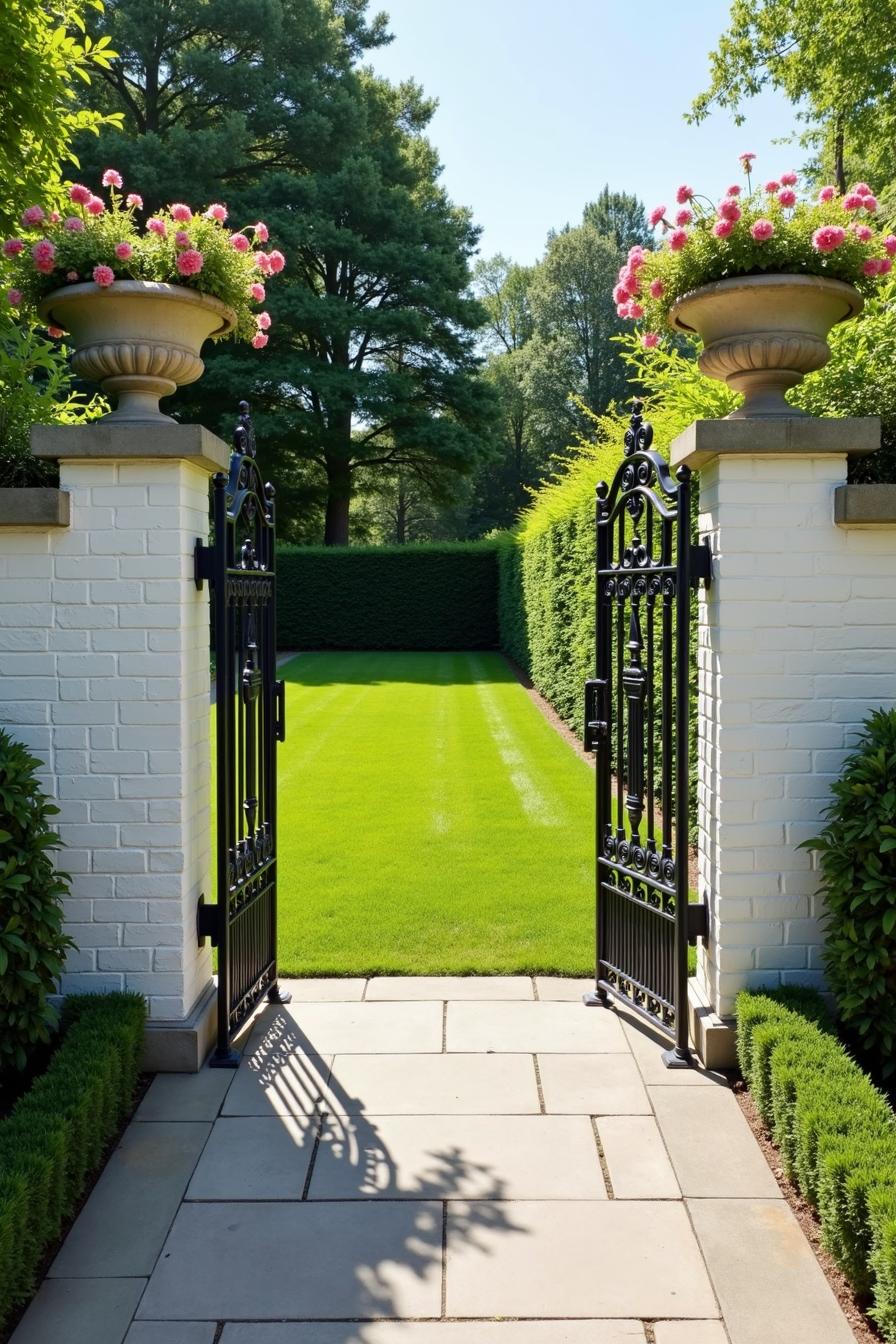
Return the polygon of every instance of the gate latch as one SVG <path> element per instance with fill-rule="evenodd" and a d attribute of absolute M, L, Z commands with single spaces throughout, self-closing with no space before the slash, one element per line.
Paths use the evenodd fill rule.
<path fill-rule="evenodd" d="M 194 547 L 194 580 L 197 590 L 202 591 L 204 580 L 212 581 L 213 575 L 213 548 L 203 543 L 202 538 L 197 538 Z"/>
<path fill-rule="evenodd" d="M 688 560 L 688 572 L 691 587 L 696 588 L 701 581 L 709 588 L 712 581 L 712 555 L 709 538 L 704 538 L 701 543 L 690 546 Z"/>
<path fill-rule="evenodd" d="M 206 904 L 204 893 L 198 897 L 196 924 L 198 942 L 201 947 L 206 939 L 210 939 L 213 946 L 217 946 L 219 939 L 219 908 L 217 904 Z"/>
<path fill-rule="evenodd" d="M 606 719 L 605 702 L 607 683 L 601 679 L 592 679 L 585 682 L 584 728 L 584 750 L 593 752 L 598 748 L 599 740 L 607 734 L 608 724 Z"/>
<path fill-rule="evenodd" d="M 708 921 L 708 906 L 705 900 L 699 903 L 689 903 L 687 909 L 687 939 L 690 944 L 694 946 L 698 937 L 704 939 L 708 937 L 709 930 Z"/>

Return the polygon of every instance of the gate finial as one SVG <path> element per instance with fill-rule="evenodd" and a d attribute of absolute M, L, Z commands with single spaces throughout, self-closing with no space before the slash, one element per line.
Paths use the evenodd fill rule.
<path fill-rule="evenodd" d="M 637 451 L 646 451 L 650 449 L 653 438 L 653 426 L 648 422 L 644 421 L 642 415 L 643 401 L 637 397 L 632 400 L 632 414 L 630 420 L 630 426 L 626 431 L 624 441 L 624 454 L 627 458 Z"/>
<path fill-rule="evenodd" d="M 256 454 L 255 435 L 250 413 L 250 407 L 248 401 L 242 399 L 239 403 L 239 418 L 233 434 L 234 449 L 242 455 L 255 458 Z"/>

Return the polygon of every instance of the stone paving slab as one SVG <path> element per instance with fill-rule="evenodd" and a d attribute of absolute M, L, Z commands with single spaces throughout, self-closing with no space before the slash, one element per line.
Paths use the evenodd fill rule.
<path fill-rule="evenodd" d="M 309 1190 L 309 1199 L 409 1198 L 464 1199 L 599 1199 L 607 1197 L 591 1122 L 585 1116 L 436 1116 L 328 1117 L 323 1127 Z"/>
<path fill-rule="evenodd" d="M 621 1023 L 627 1044 L 636 1061 L 644 1082 L 647 1086 L 688 1087 L 714 1087 L 728 1088 L 730 1084 L 724 1074 L 704 1070 L 695 1059 L 692 1067 L 683 1069 L 666 1069 L 661 1057 L 662 1051 L 668 1048 L 669 1041 L 633 1014 L 616 1006 L 606 1009 L 588 1009 L 595 1014 L 604 1013 L 611 1014 Z"/>
<path fill-rule="evenodd" d="M 652 1116 L 603 1116 L 598 1119 L 597 1125 L 609 1172 L 614 1196 L 618 1199 L 681 1199 L 681 1193 L 658 1126 Z M 688 1096 L 692 1095 L 691 1090 L 685 1089 Z M 701 1131 L 694 1130 L 695 1138 Z"/>
<path fill-rule="evenodd" d="M 448 1003 L 446 1043 L 448 1052 L 557 1052 L 628 1052 L 620 1022 L 609 1011 L 586 1009 L 580 1004 L 564 1002 L 470 1003 Z"/>
<path fill-rule="evenodd" d="M 278 1024 L 271 1027 L 246 1049 L 240 1067 L 231 1074 L 231 1083 L 221 1107 L 221 1115 L 312 1115 L 325 1100 L 332 1057 L 301 1053 L 294 1048 L 294 1042 L 298 1035 L 289 1024 Z"/>
<path fill-rule="evenodd" d="M 556 1000 L 576 1002 L 581 1004 L 583 995 L 594 990 L 594 980 L 563 977 L 536 976 L 535 981 L 538 1000 Z"/>
<path fill-rule="evenodd" d="M 224 1329 L 221 1344 L 644 1344 L 645 1336 L 641 1322 L 620 1320 L 588 1321 L 433 1322 L 388 1322 L 335 1324 L 251 1323 L 229 1324 Z M 703 1344 L 696 1336 L 692 1344 Z M 715 1344 L 707 1337 L 705 1344 Z"/>
<path fill-rule="evenodd" d="M 218 1114 L 225 1095 L 234 1079 L 234 1072 L 226 1069 L 212 1069 L 205 1067 L 197 1073 L 169 1073 L 156 1075 L 136 1112 L 135 1119 L 139 1121 L 213 1121 Z"/>
<path fill-rule="evenodd" d="M 291 992 L 294 1002 L 359 1001 L 363 998 L 367 981 L 365 977 L 299 978 L 281 978 L 279 982 L 282 989 Z"/>
<path fill-rule="evenodd" d="M 110 1159 L 49 1270 L 50 1277 L 133 1277 L 150 1274 L 210 1130 L 209 1123 L 175 1122 L 131 1124 Z"/>
<path fill-rule="evenodd" d="M 504 1213 L 504 1221 L 491 1228 L 476 1221 L 476 1205 L 448 1204 L 447 1239 L 446 1308 L 448 1316 L 597 1317 L 654 1318 L 668 1316 L 705 1318 L 718 1315 L 714 1294 L 682 1203 L 608 1200 L 604 1202 L 518 1202 L 489 1206 Z"/>
<path fill-rule="evenodd" d="M 222 1118 L 216 1121 L 186 1192 L 187 1200 L 301 1200 L 319 1125 L 319 1117 L 266 1116 L 261 1117 Z"/>
<path fill-rule="evenodd" d="M 478 1001 L 499 1000 L 533 1000 L 534 996 L 531 976 L 446 976 L 442 977 L 412 976 L 372 977 L 368 985 L 366 997 L 367 1002 L 381 1000 L 474 1000 Z"/>
<path fill-rule="evenodd" d="M 214 1344 L 217 1327 L 216 1322 L 134 1322 L 125 1337 L 124 1344 Z"/>
<path fill-rule="evenodd" d="M 45 1279 L 12 1337 L 11 1344 L 121 1344 L 146 1284 L 146 1278 Z"/>
<path fill-rule="evenodd" d="M 693 1225 L 717 1293 L 732 1344 L 837 1344 L 855 1344 L 854 1336 L 813 1253 L 794 1216 L 784 1200 L 698 1199 L 687 1201 Z"/>
<path fill-rule="evenodd" d="M 649 1089 L 657 1120 L 685 1197 L 780 1198 L 780 1190 L 731 1090 L 698 1091 L 692 1088 L 655 1087 Z"/>
<path fill-rule="evenodd" d="M 327 1055 L 339 1053 L 439 1053 L 442 1049 L 443 1005 L 435 1001 L 348 1003 L 342 1002 L 302 1002 L 268 1007 L 259 1014 L 246 1049 L 253 1050 L 270 1030 L 289 1030 L 290 1048 L 299 1053 Z"/>
<path fill-rule="evenodd" d="M 181 1206 L 138 1310 L 138 1319 L 207 1320 L 357 1319 L 387 1317 L 432 1317 L 441 1314 L 442 1207 L 437 1202 L 372 1201 L 341 1203 L 188 1203 Z"/>
<path fill-rule="evenodd" d="M 650 1114 L 650 1103 L 637 1066 L 630 1053 L 618 1054 L 543 1054 L 537 1059 L 546 1112 L 595 1115 L 612 1114 Z"/>
<path fill-rule="evenodd" d="M 722 1321 L 659 1321 L 654 1324 L 654 1335 L 656 1344 L 729 1344 L 729 1338 Z"/>
<path fill-rule="evenodd" d="M 378 1115 L 457 1114 L 509 1114 L 538 1113 L 540 1108 L 534 1063 L 530 1054 L 460 1054 L 416 1055 L 410 1065 L 407 1055 L 337 1055 L 333 1062 L 327 1094 L 327 1107 L 340 1115 L 367 1112 Z"/>

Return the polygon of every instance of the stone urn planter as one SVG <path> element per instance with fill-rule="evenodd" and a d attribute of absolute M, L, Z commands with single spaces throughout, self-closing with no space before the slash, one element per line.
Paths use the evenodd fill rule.
<path fill-rule="evenodd" d="M 98 383 L 106 394 L 117 394 L 117 408 L 103 419 L 118 422 L 172 421 L 159 408 L 159 398 L 173 394 L 178 387 L 196 381 L 205 369 L 199 353 L 206 338 L 231 332 L 236 320 L 234 312 L 218 299 L 179 285 L 126 279 L 102 288 L 93 283 L 74 284 L 51 292 L 39 303 L 38 312 L 44 320 L 67 331 L 73 348 L 72 367 L 81 378 Z"/>
<path fill-rule="evenodd" d="M 831 355 L 826 339 L 833 326 L 860 313 L 864 301 L 854 286 L 837 279 L 808 275 L 770 273 L 726 279 L 703 286 L 679 298 L 670 311 L 669 322 L 674 329 L 698 334 L 705 345 L 698 362 L 703 373 L 744 394 L 744 405 L 729 415 L 733 419 L 806 414 L 786 402 L 784 392 L 802 381 L 805 374 L 825 366 Z"/>

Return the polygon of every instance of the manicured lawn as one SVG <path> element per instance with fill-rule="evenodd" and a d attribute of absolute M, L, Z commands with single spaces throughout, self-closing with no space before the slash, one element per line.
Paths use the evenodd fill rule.
<path fill-rule="evenodd" d="M 282 974 L 457 973 L 551 972 L 582 975 L 593 973 L 593 771 L 548 724 L 497 653 L 361 653 L 303 654 L 279 670 L 287 683 L 287 742 L 279 748 L 280 962 Z"/>

